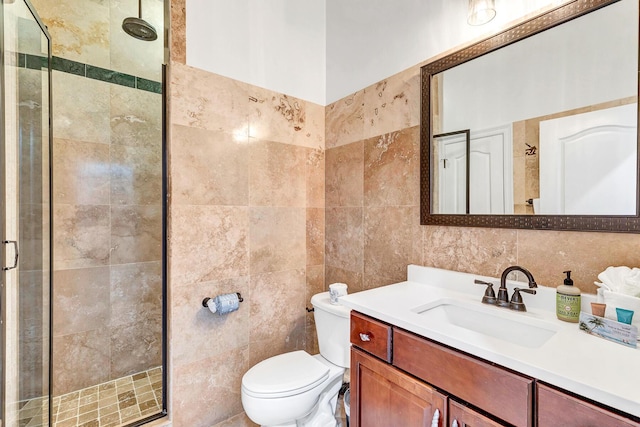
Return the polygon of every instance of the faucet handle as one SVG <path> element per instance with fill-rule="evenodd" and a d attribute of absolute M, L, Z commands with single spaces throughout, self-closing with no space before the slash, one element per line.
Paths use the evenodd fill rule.
<path fill-rule="evenodd" d="M 485 293 L 482 299 L 482 303 L 488 304 L 492 304 L 492 305 L 496 303 L 496 298 L 495 293 L 493 289 L 493 283 L 488 282 L 477 279 L 475 279 L 473 283 L 487 286 Z"/>
<path fill-rule="evenodd" d="M 518 311 L 526 311 L 526 307 L 522 300 L 520 293 L 521 292 L 532 294 L 536 294 L 536 290 L 532 289 L 528 289 L 514 288 L 514 290 L 509 306 L 510 309 Z"/>

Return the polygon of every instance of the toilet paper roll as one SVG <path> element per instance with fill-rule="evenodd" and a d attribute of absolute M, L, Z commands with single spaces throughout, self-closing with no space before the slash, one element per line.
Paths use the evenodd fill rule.
<path fill-rule="evenodd" d="M 239 305 L 240 301 L 237 293 L 231 293 L 227 294 L 223 294 L 216 297 L 207 301 L 207 306 L 212 313 L 217 313 L 218 315 L 222 315 L 230 313 L 239 309 Z"/>

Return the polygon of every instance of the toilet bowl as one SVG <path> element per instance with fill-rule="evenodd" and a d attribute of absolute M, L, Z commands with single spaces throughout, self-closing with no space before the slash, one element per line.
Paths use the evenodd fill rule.
<path fill-rule="evenodd" d="M 241 391 L 242 404 L 247 415 L 252 421 L 266 427 L 331 427 L 336 426 L 335 414 L 336 404 L 344 373 L 350 362 L 349 349 L 349 309 L 343 306 L 329 304 L 329 292 L 312 296 L 320 354 L 313 356 L 304 351 L 296 351 L 274 356 L 255 365 L 243 376 Z"/>

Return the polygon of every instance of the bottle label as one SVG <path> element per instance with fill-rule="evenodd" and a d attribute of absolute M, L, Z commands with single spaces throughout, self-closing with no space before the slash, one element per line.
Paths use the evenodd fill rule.
<path fill-rule="evenodd" d="M 558 319 L 571 322 L 578 322 L 579 317 L 581 308 L 581 295 L 568 295 L 557 292 L 556 297 L 556 311 Z"/>

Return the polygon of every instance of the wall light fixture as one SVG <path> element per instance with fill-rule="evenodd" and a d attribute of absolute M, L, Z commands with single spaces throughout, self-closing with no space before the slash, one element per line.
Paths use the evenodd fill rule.
<path fill-rule="evenodd" d="M 468 15 L 468 19 L 467 21 L 469 25 L 476 26 L 485 24 L 492 20 L 496 15 L 495 0 L 469 0 Z"/>

